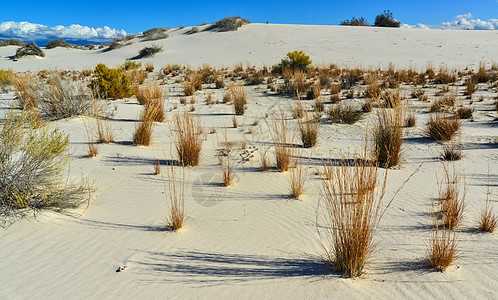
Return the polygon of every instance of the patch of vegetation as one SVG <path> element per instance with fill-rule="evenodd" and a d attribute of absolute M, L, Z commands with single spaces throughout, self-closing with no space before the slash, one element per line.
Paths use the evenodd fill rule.
<path fill-rule="evenodd" d="M 133 58 L 137 59 L 149 57 L 151 57 L 158 53 L 162 51 L 162 47 L 156 46 L 152 46 L 150 47 L 146 47 L 140 50 L 138 55 L 135 57 Z"/>
<path fill-rule="evenodd" d="M 294 72 L 299 70 L 305 72 L 309 66 L 312 62 L 309 56 L 302 51 L 296 51 L 290 52 L 287 53 L 287 57 L 283 58 L 280 63 L 274 66 L 272 72 L 275 73 L 281 73 L 285 71 L 283 70 L 289 69 Z"/>
<path fill-rule="evenodd" d="M 142 33 L 143 41 L 152 41 L 156 40 L 165 39 L 169 37 L 170 36 L 166 33 L 170 28 L 168 27 L 159 27 L 155 28 L 152 28 Z"/>
<path fill-rule="evenodd" d="M 5 39 L 0 41 L 0 47 L 9 46 L 18 46 L 22 47 L 25 46 L 25 43 L 18 39 Z"/>
<path fill-rule="evenodd" d="M 17 60 L 22 57 L 27 56 L 34 56 L 45 57 L 44 53 L 37 45 L 33 43 L 29 43 L 22 47 L 17 49 L 13 60 Z"/>
<path fill-rule="evenodd" d="M 58 47 L 68 48 L 72 48 L 73 46 L 62 39 L 54 39 L 56 40 L 52 40 L 46 43 L 46 49 L 52 49 Z"/>
<path fill-rule="evenodd" d="M 52 130 L 47 127 L 37 129 L 31 125 L 29 113 L 23 111 L 22 115 L 11 113 L 1 126 L 0 137 L 0 226 L 6 227 L 19 218 L 26 215 L 30 209 L 37 210 L 45 208 L 53 208 L 60 209 L 76 207 L 85 200 L 85 196 L 88 195 L 88 189 L 83 183 L 76 184 L 64 178 L 69 160 L 69 136 L 56 129 Z"/>
<path fill-rule="evenodd" d="M 250 20 L 242 18 L 239 16 L 234 16 L 232 17 L 227 17 L 223 19 L 216 22 L 208 27 L 206 30 L 210 31 L 223 32 L 231 31 L 235 31 L 240 27 L 247 24 L 250 24 L 251 22 Z"/>
<path fill-rule="evenodd" d="M 109 68 L 104 64 L 98 64 L 94 71 L 96 78 L 92 81 L 90 85 L 94 93 L 98 97 L 119 99 L 123 98 L 130 97 L 134 94 L 131 84 L 131 80 L 127 74 L 123 70 L 119 69 L 113 69 Z"/>
<path fill-rule="evenodd" d="M 391 10 L 386 10 L 382 13 L 384 14 L 377 15 L 375 21 L 374 26 L 379 27 L 400 27 L 400 22 L 396 20 L 393 16 L 393 13 L 389 11 Z"/>
<path fill-rule="evenodd" d="M 358 18 L 352 17 L 351 20 L 345 20 L 340 23 L 341 26 L 370 26 L 366 19 L 362 17 Z"/>

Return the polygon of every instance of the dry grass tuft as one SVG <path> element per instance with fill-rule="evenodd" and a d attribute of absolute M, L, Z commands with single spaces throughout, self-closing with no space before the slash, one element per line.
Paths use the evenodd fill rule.
<path fill-rule="evenodd" d="M 149 146 L 151 143 L 151 139 L 153 123 L 154 122 L 150 121 L 143 120 L 143 121 L 139 123 L 136 127 L 136 128 L 133 139 L 133 143 L 137 145 Z"/>
<path fill-rule="evenodd" d="M 374 145 L 374 151 L 373 155 L 374 159 L 379 165 L 387 168 L 395 166 L 399 163 L 401 152 L 402 143 L 403 111 L 402 106 L 400 105 L 393 109 L 380 108 L 377 112 L 377 122 L 372 132 Z"/>
<path fill-rule="evenodd" d="M 182 167 L 182 177 L 181 182 L 179 188 L 178 185 L 173 167 L 172 165 L 168 173 L 168 195 L 170 202 L 170 206 L 168 216 L 166 217 L 166 221 L 169 228 L 174 231 L 181 229 L 188 217 L 187 217 L 184 203 L 185 197 L 185 171 Z"/>
<path fill-rule="evenodd" d="M 303 167 L 301 163 L 301 158 L 299 158 L 295 160 L 296 164 L 295 168 L 291 168 L 289 172 L 289 180 L 290 184 L 291 194 L 295 199 L 299 199 L 299 198 L 304 192 L 304 186 L 306 179 L 306 175 L 307 175 L 305 170 L 303 170 Z"/>
<path fill-rule="evenodd" d="M 356 104 L 349 102 L 344 102 L 339 104 L 333 105 L 327 110 L 327 115 L 329 120 L 333 123 L 340 123 L 340 122 L 348 124 L 354 124 L 362 118 L 363 112 Z"/>
<path fill-rule="evenodd" d="M 154 167 L 154 174 L 156 175 L 160 175 L 161 173 L 161 167 L 160 162 L 159 160 L 155 160 L 153 165 Z"/>
<path fill-rule="evenodd" d="M 225 142 L 224 140 L 225 147 L 226 159 L 226 163 L 221 162 L 222 172 L 222 176 L 223 184 L 227 187 L 233 184 L 234 176 L 232 172 L 232 170 L 230 162 L 230 149 L 227 136 L 227 134 L 225 131 Z"/>
<path fill-rule="evenodd" d="M 196 166 L 199 164 L 202 145 L 202 131 L 200 119 L 196 118 L 186 111 L 181 115 L 177 112 L 174 119 L 175 128 L 177 132 L 176 139 L 176 147 L 179 160 L 181 165 L 186 166 Z"/>
<path fill-rule="evenodd" d="M 429 246 L 428 254 L 428 258 L 430 266 L 441 272 L 447 269 L 447 267 L 453 263 L 457 258 L 456 236 L 455 232 L 451 229 L 443 226 L 440 228 L 437 222 L 437 217 L 435 213 L 432 213 L 433 227 L 432 234 Z"/>
<path fill-rule="evenodd" d="M 443 146 L 443 148 L 442 159 L 448 161 L 456 161 L 461 159 L 462 157 L 461 145 L 456 144 L 454 143 L 450 143 L 452 144 L 447 144 Z"/>
<path fill-rule="evenodd" d="M 433 139 L 439 141 L 447 141 L 452 139 L 455 134 L 456 134 L 460 127 L 460 120 L 456 117 L 448 117 L 441 113 L 436 112 L 435 114 L 430 114 L 428 124 L 427 122 L 427 127 L 425 131 L 425 136 L 430 139 Z"/>
<path fill-rule="evenodd" d="M 444 181 L 438 184 L 439 188 L 439 192 L 438 201 L 440 208 L 441 220 L 444 227 L 451 229 L 457 228 L 461 224 L 465 207 L 465 196 L 466 188 L 464 182 L 464 190 L 461 194 L 459 189 L 460 183 L 460 175 L 453 166 L 450 171 L 450 167 L 443 163 L 444 177 Z"/>
<path fill-rule="evenodd" d="M 484 209 L 481 210 L 480 218 L 479 219 L 479 227 L 478 227 L 480 231 L 485 232 L 493 233 L 495 229 L 498 222 L 498 217 L 497 215 L 493 213 L 493 210 L 491 206 L 490 208 L 489 201 L 489 197 L 490 193 L 489 186 L 490 188 L 489 181 L 489 168 L 488 170 L 488 185 L 486 199 L 486 203 Z"/>
<path fill-rule="evenodd" d="M 137 89 L 137 99 L 139 103 L 145 106 L 146 114 L 153 121 L 157 122 L 161 122 L 165 119 L 164 105 L 165 99 L 162 91 L 159 85 L 155 84 L 155 85 L 143 88 Z"/>
<path fill-rule="evenodd" d="M 352 163 L 344 160 L 330 172 L 330 181 L 323 177 L 322 186 L 326 209 L 326 217 L 330 225 L 326 235 L 329 245 L 323 245 L 326 254 L 326 258 L 339 272 L 348 277 L 356 277 L 362 274 L 364 267 L 374 248 L 373 239 L 375 231 L 384 213 L 381 207 L 385 189 L 386 176 L 383 183 L 379 188 L 378 184 L 377 165 L 367 161 L 365 152 L 363 159 L 355 158 Z"/>
<path fill-rule="evenodd" d="M 457 116 L 461 119 L 470 119 L 472 116 L 474 110 L 472 108 L 464 107 L 459 107 L 456 112 Z"/>
<path fill-rule="evenodd" d="M 298 126 L 301 140 L 304 148 L 310 148 L 315 146 L 317 142 L 318 138 L 318 132 L 320 123 L 310 116 L 310 114 L 305 110 L 304 116 L 304 120 L 298 119 Z"/>
<path fill-rule="evenodd" d="M 280 172 L 286 172 L 293 163 L 293 148 L 290 147 L 288 143 L 291 143 L 293 139 L 289 134 L 286 120 L 283 112 L 278 120 L 274 113 L 271 117 L 271 123 L 268 124 L 269 130 L 274 143 L 277 168 Z"/>
<path fill-rule="evenodd" d="M 231 94 L 231 98 L 233 102 L 235 114 L 238 115 L 242 115 L 244 114 L 247 103 L 246 94 L 245 88 L 242 86 L 237 86 L 233 85 L 229 87 L 229 90 Z"/>

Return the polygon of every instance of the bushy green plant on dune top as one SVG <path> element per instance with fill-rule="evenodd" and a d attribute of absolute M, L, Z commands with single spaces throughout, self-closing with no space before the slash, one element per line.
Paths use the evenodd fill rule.
<path fill-rule="evenodd" d="M 37 129 L 30 124 L 30 115 L 26 112 L 19 114 L 11 113 L 2 124 L 0 131 L 0 226 L 6 227 L 17 218 L 25 215 L 27 207 L 36 210 L 50 207 L 61 209 L 75 207 L 85 200 L 88 190 L 84 183 L 76 184 L 69 181 L 65 177 L 69 160 L 69 136 L 56 129 L 45 127 Z"/>
<path fill-rule="evenodd" d="M 282 73 L 284 70 L 289 69 L 293 71 L 307 71 L 308 67 L 312 62 L 309 56 L 302 51 L 296 51 L 298 50 L 292 52 L 288 52 L 286 57 L 282 59 L 280 63 L 274 66 L 273 71 L 275 73 Z"/>

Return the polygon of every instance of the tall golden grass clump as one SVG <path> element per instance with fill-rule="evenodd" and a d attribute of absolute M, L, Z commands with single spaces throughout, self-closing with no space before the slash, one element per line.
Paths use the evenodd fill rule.
<path fill-rule="evenodd" d="M 402 138 L 403 116 L 403 110 L 401 105 L 397 105 L 394 109 L 380 108 L 377 112 L 377 122 L 372 131 L 374 146 L 373 152 L 374 160 L 379 163 L 379 165 L 387 168 L 395 166 L 398 164 L 401 156 L 401 151 L 403 139 Z"/>
<path fill-rule="evenodd" d="M 182 84 L 183 89 L 185 94 L 185 96 L 190 96 L 194 95 L 195 91 L 199 91 L 202 90 L 202 76 L 201 74 L 196 72 L 192 72 Z"/>
<path fill-rule="evenodd" d="M 306 172 L 303 168 L 302 164 L 301 163 L 301 158 L 299 158 L 295 160 L 296 163 L 295 168 L 291 168 L 289 172 L 289 180 L 290 184 L 291 194 L 295 199 L 299 199 L 299 198 L 304 192 L 304 186 L 306 179 Z"/>
<path fill-rule="evenodd" d="M 137 88 L 136 95 L 137 99 L 140 104 L 144 105 L 148 115 L 153 121 L 157 122 L 161 122 L 165 119 L 164 104 L 165 100 L 164 95 L 162 90 L 158 84 L 152 85 L 141 88 Z"/>
<path fill-rule="evenodd" d="M 37 95 L 36 95 L 34 87 L 32 83 L 34 79 L 28 75 L 18 75 L 13 79 L 13 84 L 15 88 L 19 103 L 21 108 L 25 110 L 36 110 L 38 107 Z"/>
<path fill-rule="evenodd" d="M 247 103 L 246 94 L 245 88 L 242 86 L 237 86 L 233 85 L 229 87 L 229 89 L 231 94 L 231 98 L 233 102 L 235 114 L 238 115 L 243 115 L 245 111 L 245 107 Z"/>
<path fill-rule="evenodd" d="M 173 166 L 172 165 L 168 173 L 168 196 L 170 201 L 170 205 L 168 214 L 166 218 L 166 221 L 169 228 L 174 231 L 181 229 L 187 219 L 186 211 L 184 202 L 185 198 L 185 171 L 182 167 L 182 176 L 180 186 L 176 186 L 178 184 Z"/>
<path fill-rule="evenodd" d="M 141 117 L 141 121 L 136 127 L 135 133 L 133 139 L 134 144 L 138 145 L 149 146 L 151 143 L 152 130 L 154 123 L 154 117 L 156 113 L 153 108 L 144 108 L 144 110 Z"/>
<path fill-rule="evenodd" d="M 448 117 L 442 113 L 437 112 L 433 114 L 430 114 L 426 129 L 425 130 L 425 136 L 430 139 L 433 139 L 439 141 L 446 141 L 451 140 L 460 128 L 460 119 L 454 116 L 452 117 Z"/>
<path fill-rule="evenodd" d="M 202 145 L 202 131 L 200 119 L 196 118 L 187 112 L 184 112 L 182 116 L 178 111 L 174 116 L 174 121 L 176 132 L 176 149 L 180 163 L 184 166 L 196 166 L 199 164 Z"/>
<path fill-rule="evenodd" d="M 433 211 L 432 215 L 433 227 L 430 240 L 428 254 L 428 258 L 430 266 L 442 272 L 449 266 L 458 258 L 457 254 L 456 239 L 456 233 L 450 228 L 443 226 L 439 227 L 436 214 Z"/>
<path fill-rule="evenodd" d="M 322 181 L 323 195 L 325 200 L 326 216 L 330 226 L 326 233 L 327 244 L 323 244 L 327 260 L 340 272 L 345 276 L 354 277 L 361 275 L 365 265 L 374 248 L 373 239 L 375 231 L 382 217 L 384 211 L 381 205 L 385 190 L 387 175 L 378 183 L 378 165 L 368 161 L 366 150 L 362 158 L 355 158 L 352 162 L 344 160 L 329 173 L 330 180 L 324 177 Z"/>
<path fill-rule="evenodd" d="M 298 119 L 298 126 L 301 140 L 303 144 L 303 147 L 308 148 L 314 147 L 316 145 L 318 138 L 318 131 L 320 123 L 310 116 L 310 115 L 305 108 L 304 120 Z"/>
<path fill-rule="evenodd" d="M 444 176 L 444 180 L 438 184 L 439 188 L 439 192 L 438 201 L 440 209 L 441 219 L 443 226 L 450 229 L 453 229 L 461 225 L 465 207 L 465 199 L 466 187 L 464 182 L 464 191 L 461 193 L 459 189 L 460 185 L 460 173 L 453 167 L 448 166 L 447 164 L 443 164 Z"/>
<path fill-rule="evenodd" d="M 286 120 L 283 112 L 282 112 L 279 120 L 273 113 L 270 123 L 268 125 L 275 149 L 275 154 L 277 169 L 281 172 L 286 172 L 293 163 L 293 148 L 290 147 L 288 143 L 292 142 L 293 138 L 289 134 Z"/>

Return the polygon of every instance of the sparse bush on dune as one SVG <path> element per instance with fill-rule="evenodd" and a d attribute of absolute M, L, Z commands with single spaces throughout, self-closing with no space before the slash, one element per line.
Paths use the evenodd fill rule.
<path fill-rule="evenodd" d="M 96 78 L 92 80 L 90 85 L 94 93 L 98 98 L 102 97 L 108 99 L 110 98 L 119 99 L 133 96 L 133 90 L 131 84 L 131 79 L 123 70 L 119 69 L 113 69 L 109 68 L 104 64 L 98 64 L 94 71 Z"/>
<path fill-rule="evenodd" d="M 9 46 L 17 46 L 21 47 L 25 46 L 25 43 L 22 41 L 18 39 L 7 39 L 3 40 L 0 40 L 0 47 Z"/>
<path fill-rule="evenodd" d="M 158 53 L 162 51 L 162 47 L 156 46 L 152 46 L 150 47 L 146 47 L 140 50 L 138 54 L 134 59 L 137 59 L 151 57 Z"/>
<path fill-rule="evenodd" d="M 343 26 L 370 26 L 370 25 L 366 19 L 362 17 L 359 18 L 353 17 L 349 20 L 347 20 L 341 21 L 340 25 Z"/>
<path fill-rule="evenodd" d="M 25 56 L 32 56 L 45 57 L 44 53 L 37 45 L 33 43 L 29 43 L 17 49 L 13 60 L 17 60 Z"/>
<path fill-rule="evenodd" d="M 211 25 L 206 29 L 204 30 L 215 31 L 220 32 L 235 31 L 240 27 L 247 24 L 250 24 L 251 22 L 250 20 L 242 18 L 239 16 L 234 16 L 232 17 L 227 17 L 223 19 L 218 21 Z"/>
<path fill-rule="evenodd" d="M 57 39 L 47 42 L 47 43 L 45 47 L 47 49 L 52 49 L 58 47 L 68 48 L 72 48 L 73 46 L 62 39 Z"/>
<path fill-rule="evenodd" d="M 386 10 L 382 13 L 384 14 L 377 15 L 374 24 L 374 26 L 379 27 L 400 27 L 400 22 L 396 20 L 393 16 L 392 12 L 389 11 L 391 10 Z"/>
<path fill-rule="evenodd" d="M 35 210 L 52 207 L 57 209 L 72 208 L 83 202 L 88 194 L 88 188 L 81 184 L 76 184 L 64 178 L 69 159 L 69 137 L 56 129 L 52 130 L 47 127 L 37 129 L 31 126 L 29 113 L 24 112 L 20 114 L 11 113 L 1 126 L 0 137 L 0 226 L 7 226 L 18 217 L 22 217 L 28 212 L 27 208 Z"/>
<path fill-rule="evenodd" d="M 74 116 L 94 114 L 98 115 L 104 112 L 93 110 L 90 91 L 82 82 L 74 81 L 68 78 L 63 78 L 58 72 L 53 71 L 48 73 L 46 80 L 41 80 L 36 77 L 17 77 L 15 83 L 19 104 L 21 108 L 35 111 L 43 120 L 54 120 L 73 117 Z"/>
<path fill-rule="evenodd" d="M 152 41 L 156 40 L 165 39 L 169 37 L 170 36 L 166 33 L 170 28 L 159 27 L 157 28 L 152 28 L 143 32 L 142 35 L 143 41 Z"/>
<path fill-rule="evenodd" d="M 14 74 L 12 70 L 11 69 L 7 70 L 4 70 L 0 69 L 0 88 L 4 89 L 8 86 L 13 84 L 14 82 Z"/>

